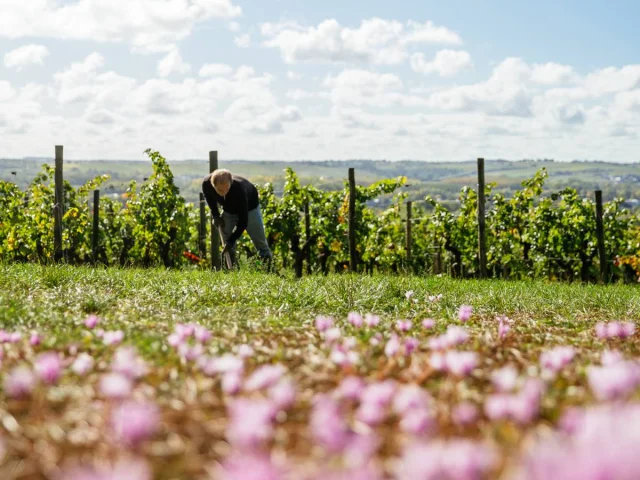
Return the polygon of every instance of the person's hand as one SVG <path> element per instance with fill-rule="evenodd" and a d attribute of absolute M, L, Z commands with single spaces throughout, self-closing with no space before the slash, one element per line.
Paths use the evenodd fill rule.
<path fill-rule="evenodd" d="M 224 228 L 225 226 L 225 222 L 223 218 L 224 217 L 216 217 L 213 219 L 213 223 L 216 228 L 220 228 L 220 227 Z"/>

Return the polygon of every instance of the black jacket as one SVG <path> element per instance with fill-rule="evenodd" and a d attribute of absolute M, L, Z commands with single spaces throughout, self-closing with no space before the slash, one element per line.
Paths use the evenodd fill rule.
<path fill-rule="evenodd" d="M 259 203 L 258 191 L 253 184 L 243 177 L 234 175 L 232 177 L 233 180 L 228 193 L 225 197 L 218 195 L 210 181 L 211 173 L 203 178 L 202 189 L 205 198 L 212 212 L 214 218 L 221 217 L 218 208 L 218 204 L 222 205 L 224 211 L 238 216 L 238 222 L 235 230 L 228 239 L 229 244 L 234 244 L 246 229 L 248 221 L 248 212 L 258 207 Z"/>

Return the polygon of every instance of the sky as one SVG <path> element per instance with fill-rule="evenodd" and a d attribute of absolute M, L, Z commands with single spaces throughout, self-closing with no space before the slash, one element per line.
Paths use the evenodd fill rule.
<path fill-rule="evenodd" d="M 304 0 L 0 0 L 0 157 L 52 156 L 56 145 L 62 145 L 67 159 L 142 159 L 148 147 L 171 159 L 207 158 L 209 150 L 218 150 L 220 159 L 285 160 L 377 159 L 386 160 L 463 161 L 479 157 L 518 160 L 524 158 L 582 159 L 627 162 L 640 162 L 640 29 L 640 1 L 504 1 Z"/>

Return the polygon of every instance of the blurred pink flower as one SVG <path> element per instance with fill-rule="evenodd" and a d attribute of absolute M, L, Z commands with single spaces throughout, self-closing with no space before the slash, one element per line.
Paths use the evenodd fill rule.
<path fill-rule="evenodd" d="M 638 363 L 634 361 L 619 361 L 610 365 L 600 367 L 591 365 L 587 369 L 587 377 L 590 388 L 597 399 L 601 401 L 615 400 L 624 398 L 634 392 L 640 384 L 640 367 Z"/>
<path fill-rule="evenodd" d="M 212 337 L 212 332 L 203 326 L 199 325 L 194 326 L 194 331 L 193 335 L 196 341 L 204 344 L 208 342 Z"/>
<path fill-rule="evenodd" d="M 374 403 L 382 406 L 387 405 L 391 402 L 398 386 L 394 380 L 389 379 L 382 381 L 372 383 L 366 386 L 361 396 L 361 403 Z"/>
<path fill-rule="evenodd" d="M 220 465 L 215 471 L 215 479 L 220 480 L 284 480 L 289 469 L 284 465 L 277 463 L 266 453 L 255 451 L 244 452 L 234 451 L 225 457 Z"/>
<path fill-rule="evenodd" d="M 124 375 L 132 379 L 137 379 L 143 377 L 148 373 L 149 369 L 146 363 L 137 353 L 135 347 L 131 346 L 121 346 L 115 352 L 111 364 L 111 370 Z"/>
<path fill-rule="evenodd" d="M 331 345 L 336 342 L 340 340 L 342 336 L 342 333 L 339 327 L 333 327 L 335 328 L 330 328 L 324 331 L 323 336 L 324 340 L 327 345 Z"/>
<path fill-rule="evenodd" d="M 356 410 L 355 417 L 358 421 L 370 426 L 374 426 L 379 424 L 386 419 L 386 408 L 382 405 L 372 402 L 362 402 Z"/>
<path fill-rule="evenodd" d="M 412 408 L 402 413 L 399 425 L 401 431 L 414 435 L 421 435 L 433 431 L 436 426 L 436 421 L 427 408 L 421 407 L 415 407 L 417 408 Z"/>
<path fill-rule="evenodd" d="M 365 388 L 365 383 L 360 377 L 350 376 L 345 378 L 344 378 L 338 386 L 334 391 L 335 396 L 339 399 L 343 399 L 358 400 Z"/>
<path fill-rule="evenodd" d="M 422 327 L 426 329 L 433 329 L 435 326 L 435 320 L 428 318 L 429 319 L 424 319 L 422 322 Z"/>
<path fill-rule="evenodd" d="M 100 392 L 106 397 L 112 399 L 122 399 L 128 397 L 131 393 L 133 389 L 133 383 L 130 378 L 119 373 L 109 373 L 103 375 L 100 380 Z"/>
<path fill-rule="evenodd" d="M 398 336 L 396 333 L 392 333 L 390 337 L 385 346 L 384 352 L 387 357 L 393 357 L 399 352 L 400 348 L 400 341 Z"/>
<path fill-rule="evenodd" d="M 254 355 L 254 351 L 252 347 L 246 344 L 243 344 L 239 346 L 237 350 L 237 354 L 239 357 L 244 359 L 252 357 Z"/>
<path fill-rule="evenodd" d="M 91 314 L 85 319 L 84 323 L 87 328 L 91 329 L 95 328 L 100 321 L 100 318 L 96 315 L 95 314 Z"/>
<path fill-rule="evenodd" d="M 198 343 L 192 344 L 186 343 L 182 343 L 178 345 L 177 351 L 180 357 L 186 361 L 195 361 L 204 355 L 204 348 L 202 344 Z"/>
<path fill-rule="evenodd" d="M 396 323 L 396 329 L 401 332 L 405 332 L 409 331 L 412 327 L 413 325 L 412 321 L 408 320 L 398 320 Z"/>
<path fill-rule="evenodd" d="M 477 365 L 478 361 L 478 356 L 476 352 L 466 351 L 447 351 L 445 354 L 445 364 L 447 372 L 448 372 L 458 377 L 463 377 L 469 375 Z"/>
<path fill-rule="evenodd" d="M 466 322 L 471 318 L 473 310 L 472 306 L 468 305 L 462 305 L 459 309 L 458 314 L 459 321 Z"/>
<path fill-rule="evenodd" d="M 240 374 L 234 371 L 231 371 L 223 374 L 222 378 L 221 387 L 224 393 L 228 395 L 234 395 L 238 393 L 241 389 L 242 383 L 242 378 Z"/>
<path fill-rule="evenodd" d="M 547 370 L 556 373 L 560 371 L 572 361 L 575 355 L 575 349 L 571 346 L 558 346 L 543 352 L 540 356 L 540 362 L 542 367 Z"/>
<path fill-rule="evenodd" d="M 378 325 L 380 321 L 380 317 L 376 315 L 369 313 L 365 315 L 364 322 L 368 327 L 374 327 Z"/>
<path fill-rule="evenodd" d="M 124 338 L 124 333 L 121 329 L 116 331 L 108 331 L 104 332 L 103 336 L 103 340 L 104 344 L 109 346 L 113 345 L 117 345 L 121 343 Z"/>
<path fill-rule="evenodd" d="M 88 466 L 81 466 L 68 468 L 64 470 L 61 476 L 61 480 L 152 480 L 152 471 L 147 461 L 141 458 L 125 459 L 123 458 L 111 465 L 105 466 L 103 465 L 99 468 Z"/>
<path fill-rule="evenodd" d="M 317 316 L 315 320 L 316 329 L 320 332 L 324 332 L 333 327 L 334 323 L 334 321 L 333 317 L 327 316 Z"/>
<path fill-rule="evenodd" d="M 511 329 L 511 325 L 513 321 L 507 317 L 503 315 L 498 316 L 498 336 L 502 341 L 507 335 Z"/>
<path fill-rule="evenodd" d="M 518 372 L 516 368 L 512 365 L 507 365 L 499 369 L 494 371 L 491 376 L 492 382 L 495 388 L 500 392 L 509 392 L 515 389 L 518 378 Z"/>
<path fill-rule="evenodd" d="M 355 312 L 350 312 L 348 315 L 347 321 L 352 325 L 357 328 L 358 328 L 362 327 L 363 323 L 363 319 L 361 315 L 359 313 Z"/>
<path fill-rule="evenodd" d="M 420 344 L 419 340 L 413 337 L 409 337 L 404 340 L 404 349 L 405 355 L 410 355 L 418 348 Z"/>
<path fill-rule="evenodd" d="M 32 346 L 36 346 L 40 345 L 42 340 L 41 335 L 37 332 L 32 332 L 31 334 L 30 341 L 30 345 Z"/>
<path fill-rule="evenodd" d="M 603 339 L 618 338 L 623 339 L 633 335 L 636 329 L 634 322 L 623 322 L 613 321 L 608 323 L 598 322 L 595 327 L 596 335 L 598 338 Z"/>
<path fill-rule="evenodd" d="M 86 353 L 82 353 L 75 359 L 71 367 L 72 371 L 78 375 L 83 376 L 93 369 L 94 365 L 94 359 L 91 355 Z"/>
<path fill-rule="evenodd" d="M 273 404 L 270 400 L 262 399 L 257 399 L 235 398 L 228 405 L 229 420 L 226 433 L 227 440 L 236 448 L 249 449 L 253 449 L 270 440 L 274 432 L 274 428 L 273 424 L 277 411 Z"/>
<path fill-rule="evenodd" d="M 479 410 L 477 406 L 470 402 L 462 402 L 454 407 L 452 411 L 452 422 L 460 426 L 470 425 L 475 422 L 479 414 Z"/>
<path fill-rule="evenodd" d="M 331 453 L 341 452 L 346 446 L 351 436 L 351 432 L 338 402 L 326 394 L 316 394 L 313 399 L 309 423 L 312 438 Z"/>
<path fill-rule="evenodd" d="M 286 372 L 286 368 L 280 364 L 267 364 L 259 367 L 247 378 L 244 384 L 244 391 L 253 391 L 260 390 L 271 387 L 279 381 Z"/>
<path fill-rule="evenodd" d="M 428 391 L 415 384 L 407 384 L 399 387 L 398 388 L 393 398 L 392 408 L 394 413 L 401 415 L 412 409 L 420 408 L 424 409 L 432 402 L 432 398 Z"/>
<path fill-rule="evenodd" d="M 616 350 L 606 350 L 601 353 L 601 362 L 603 366 L 607 366 L 612 365 L 619 362 L 623 360 L 623 357 L 620 351 Z"/>
<path fill-rule="evenodd" d="M 396 480 L 479 480 L 486 477 L 497 466 L 498 456 L 495 450 L 481 443 L 465 439 L 457 439 L 448 441 L 434 440 L 423 443 L 409 443 L 405 449 L 394 471 Z"/>
<path fill-rule="evenodd" d="M 414 296 L 414 291 L 410 290 L 410 291 L 405 292 L 405 297 L 408 301 L 409 300 Z"/>
<path fill-rule="evenodd" d="M 5 374 L 4 383 L 4 392 L 9 398 L 21 399 L 30 396 L 36 385 L 37 379 L 31 369 L 26 366 L 16 366 L 7 374 Z"/>
<path fill-rule="evenodd" d="M 115 407 L 111 414 L 111 426 L 118 439 L 129 446 L 136 447 L 153 436 L 159 428 L 160 414 L 158 407 L 153 402 L 145 402 L 128 400 Z"/>
<path fill-rule="evenodd" d="M 52 385 L 58 381 L 62 373 L 63 368 L 60 356 L 57 352 L 47 352 L 41 354 L 35 359 L 34 370 L 36 374 L 45 384 Z"/>
<path fill-rule="evenodd" d="M 296 389 L 292 379 L 286 378 L 281 380 L 270 388 L 268 393 L 271 400 L 278 409 L 287 409 L 291 407 L 295 401 L 296 397 Z"/>

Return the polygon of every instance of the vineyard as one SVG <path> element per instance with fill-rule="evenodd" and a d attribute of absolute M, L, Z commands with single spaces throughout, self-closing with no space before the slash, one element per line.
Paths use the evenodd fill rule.
<path fill-rule="evenodd" d="M 55 258 L 55 205 L 61 206 L 61 242 L 64 261 L 72 265 L 93 264 L 120 266 L 209 267 L 212 252 L 205 241 L 210 218 L 199 203 L 185 203 L 176 185 L 169 165 L 159 152 L 147 150 L 154 172 L 141 184 L 130 182 L 124 203 L 104 196 L 97 203 L 95 193 L 109 177 L 103 174 L 76 188 L 64 181 L 61 204 L 56 203 L 54 167 L 46 164 L 25 191 L 10 182 L 0 181 L 0 257 L 6 261 L 48 263 Z M 621 206 L 624 199 L 615 199 L 602 205 L 603 251 L 599 253 L 597 204 L 594 200 L 580 197 L 575 189 L 569 187 L 553 192 L 544 191 L 547 169 L 541 168 L 533 177 L 522 182 L 521 188 L 508 198 L 492 191 L 497 185 L 490 182 L 483 187 L 486 209 L 483 226 L 486 238 L 486 272 L 488 277 L 513 279 L 542 278 L 565 280 L 595 281 L 602 278 L 607 281 L 636 281 L 640 273 L 640 218 Z M 460 192 L 458 209 L 452 212 L 429 195 L 421 202 L 406 202 L 405 177 L 397 177 L 354 188 L 355 200 L 352 206 L 356 257 L 353 262 L 358 271 L 370 272 L 448 274 L 460 279 L 480 276 L 478 190 L 466 185 Z M 294 269 L 297 274 L 340 272 L 348 269 L 352 260 L 349 241 L 350 186 L 347 180 L 341 190 L 325 191 L 311 185 L 302 185 L 293 169 L 287 167 L 283 194 L 277 197 L 271 184 L 258 185 L 267 236 L 279 270 Z M 242 267 L 250 268 L 254 265 L 252 245 L 245 234 L 238 243 Z M 392 195 L 391 206 L 382 210 L 376 209 L 374 200 Z"/>

